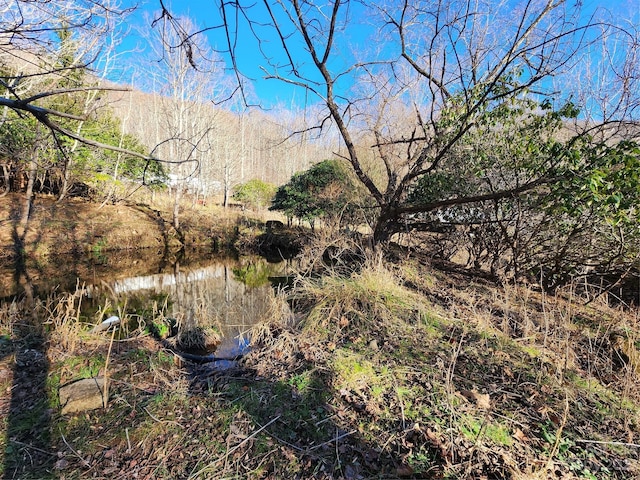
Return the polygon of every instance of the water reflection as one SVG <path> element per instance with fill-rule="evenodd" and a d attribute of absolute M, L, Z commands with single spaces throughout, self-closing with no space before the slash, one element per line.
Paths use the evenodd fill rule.
<path fill-rule="evenodd" d="M 179 270 L 193 270 L 210 265 L 212 262 L 233 263 L 234 260 L 221 257 L 213 257 L 205 252 L 194 250 L 179 251 L 168 255 L 163 251 L 150 249 L 133 251 L 110 252 L 99 255 L 68 254 L 49 257 L 45 260 L 32 258 L 25 258 L 24 269 L 28 274 L 34 297 L 45 297 L 54 292 L 73 292 L 78 284 L 83 285 L 99 284 L 103 281 L 110 283 L 118 279 L 132 278 L 164 273 L 174 273 L 177 266 Z M 15 281 L 16 267 L 8 263 L 3 265 L 0 261 L 0 299 L 8 299 L 25 294 L 23 283 Z"/>
<path fill-rule="evenodd" d="M 190 352 L 204 355 L 215 350 L 215 357 L 233 358 L 243 354 L 248 346 L 247 334 L 251 327 L 269 316 L 274 294 L 269 278 L 283 276 L 286 266 L 282 264 L 270 264 L 259 257 L 237 261 L 213 261 L 208 265 L 195 268 L 185 268 L 175 265 L 172 272 L 134 276 L 87 286 L 87 294 L 92 300 L 93 305 L 102 305 L 112 300 L 125 310 L 125 314 L 135 315 L 148 323 L 153 321 L 154 312 L 160 312 L 164 318 L 175 322 L 174 341 L 177 347 Z"/>
<path fill-rule="evenodd" d="M 138 327 L 152 327 L 156 318 L 172 319 L 172 325 L 158 325 L 157 330 L 164 330 L 162 337 L 173 335 L 178 340 L 209 353 L 217 346 L 216 355 L 231 358 L 243 353 L 246 346 L 246 332 L 256 323 L 268 317 L 274 293 L 269 279 L 287 279 L 287 263 L 269 263 L 261 257 L 246 257 L 235 259 L 208 256 L 196 251 L 182 253 L 170 259 L 161 252 L 145 251 L 111 254 L 98 259 L 73 256 L 54 258 L 49 263 L 31 262 L 26 266 L 29 273 L 31 292 L 34 297 L 46 297 L 57 293 L 72 292 L 77 288 L 84 288 L 88 298 L 83 303 L 82 320 L 93 325 L 111 315 L 130 318 L 130 332 Z M 3 270 L 0 266 L 0 300 L 26 294 L 14 278 L 14 272 L 9 268 Z M 171 327 L 177 327 L 179 331 L 171 332 Z"/>

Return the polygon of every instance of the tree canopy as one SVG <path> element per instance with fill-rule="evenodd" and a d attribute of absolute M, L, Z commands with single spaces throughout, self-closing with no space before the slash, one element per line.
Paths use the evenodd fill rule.
<path fill-rule="evenodd" d="M 352 219 L 357 211 L 357 200 L 356 188 L 343 162 L 336 160 L 326 160 L 313 166 L 305 171 L 294 174 L 288 183 L 278 188 L 271 205 L 270 210 L 280 211 L 290 218 L 296 218 L 313 223 L 317 219 L 336 221 Z"/>
<path fill-rule="evenodd" d="M 106 85 L 103 81 L 114 40 L 113 34 L 118 31 L 119 23 L 129 12 L 110 2 L 56 0 L 38 1 L 13 0 L 0 9 L 0 104 L 4 109 L 0 122 L 2 183 L 5 190 L 26 188 L 27 176 L 36 189 L 58 193 L 62 199 L 73 182 L 86 182 L 94 186 L 108 179 L 112 183 L 121 179 L 152 184 L 165 181 L 164 169 L 135 138 L 123 132 L 120 121 L 105 106 L 98 93 L 105 90 L 124 90 L 121 86 Z"/>
<path fill-rule="evenodd" d="M 237 186 L 233 195 L 234 199 L 252 208 L 264 208 L 270 205 L 276 191 L 276 186 L 258 179 L 252 179 L 247 182 Z"/>
<path fill-rule="evenodd" d="M 92 102 L 77 110 L 78 105 L 64 101 L 69 95 L 109 90 L 125 90 L 126 88 L 87 81 L 83 73 L 91 68 L 95 79 L 100 78 L 97 73 L 108 63 L 121 22 L 132 9 L 123 9 L 115 2 L 108 0 L 98 2 L 91 0 L 11 0 L 0 7 L 0 92 L 0 105 L 17 113 L 30 115 L 57 139 L 66 137 L 93 147 L 112 150 L 150 160 L 148 155 L 135 150 L 129 150 L 117 144 L 103 143 L 83 135 L 77 128 L 78 122 L 82 123 L 88 118 L 97 104 Z"/>

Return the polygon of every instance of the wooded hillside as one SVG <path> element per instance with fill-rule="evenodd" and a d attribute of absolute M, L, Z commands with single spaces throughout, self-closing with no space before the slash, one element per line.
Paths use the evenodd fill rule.
<path fill-rule="evenodd" d="M 326 138 L 314 139 L 309 132 L 291 136 L 291 132 L 305 129 L 304 114 L 283 109 L 278 111 L 262 111 L 257 108 L 239 112 L 234 112 L 211 103 L 184 102 L 187 128 L 206 132 L 207 139 L 198 148 L 198 152 L 192 156 L 198 161 L 180 168 L 173 168 L 178 176 L 188 177 L 187 182 L 198 189 L 197 193 L 205 197 L 224 193 L 225 188 L 232 190 L 235 185 L 256 179 L 279 185 L 287 182 L 294 173 L 305 170 L 311 165 L 331 157 L 336 145 Z M 157 94 L 146 93 L 136 89 L 125 92 L 109 92 L 103 107 L 112 110 L 122 123 L 123 131 L 136 137 L 152 152 L 159 145 L 169 142 L 179 143 L 180 133 L 171 124 L 166 112 L 178 108 L 179 100 Z M 171 161 L 181 160 L 160 154 L 159 157 Z"/>

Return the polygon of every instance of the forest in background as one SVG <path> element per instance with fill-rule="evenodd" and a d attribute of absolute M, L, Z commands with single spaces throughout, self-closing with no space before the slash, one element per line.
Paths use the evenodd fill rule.
<path fill-rule="evenodd" d="M 25 72 L 32 72 L 33 79 L 20 82 L 19 95 L 28 96 L 42 89 L 58 90 L 67 88 L 73 90 L 46 102 L 49 107 L 62 109 L 78 118 L 71 118 L 75 134 L 86 136 L 91 141 L 134 150 L 143 157 L 137 160 L 128 152 L 113 153 L 98 146 L 84 144 L 76 140 L 60 141 L 45 128 L 39 129 L 37 119 L 26 119 L 14 114 L 5 105 L 3 119 L 2 190 L 26 190 L 29 175 L 28 152 L 39 148 L 35 179 L 36 191 L 64 196 L 73 183 L 85 183 L 93 189 L 97 199 L 113 197 L 109 201 L 122 200 L 142 183 L 152 186 L 157 180 L 175 190 L 183 190 L 203 202 L 227 202 L 236 185 L 255 179 L 278 185 L 284 183 L 294 174 L 332 155 L 330 142 L 325 139 L 315 139 L 309 134 L 291 135 L 297 127 L 304 131 L 305 114 L 284 109 L 270 112 L 257 109 L 236 111 L 217 105 L 197 92 L 173 92 L 162 89 L 155 93 L 148 93 L 128 85 L 119 85 L 98 77 L 89 69 L 74 69 L 71 78 L 43 70 L 36 56 L 8 49 L 4 51 L 1 59 L 5 76 L 20 79 Z M 72 55 L 65 59 L 51 58 L 52 63 L 75 65 L 78 61 Z M 144 156 L 162 160 L 146 162 Z M 61 56 L 63 39 L 59 39 Z M 162 170 L 160 178 L 153 176 Z"/>
<path fill-rule="evenodd" d="M 224 202 L 224 194 L 230 195 L 238 185 L 256 179 L 276 185 L 284 184 L 296 173 L 332 156 L 331 143 L 322 139 L 314 141 L 310 135 L 291 136 L 291 132 L 305 122 L 303 114 L 284 110 L 276 112 L 265 112 L 257 109 L 242 113 L 234 112 L 212 104 L 195 102 L 184 105 L 189 121 L 207 132 L 207 143 L 198 148 L 198 153 L 193 155 L 198 160 L 175 168 L 167 167 L 173 174 L 172 182 L 184 182 L 192 193 L 204 201 Z M 134 90 L 130 92 L 114 92 L 109 95 L 104 107 L 111 109 L 120 120 L 125 131 L 139 139 L 149 150 L 172 139 L 171 126 L 154 120 L 165 116 L 166 112 L 176 108 L 179 101 L 171 97 Z"/>

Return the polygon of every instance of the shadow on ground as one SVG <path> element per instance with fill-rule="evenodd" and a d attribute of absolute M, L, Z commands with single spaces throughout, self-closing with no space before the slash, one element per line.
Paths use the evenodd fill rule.
<path fill-rule="evenodd" d="M 14 249 L 13 255 L 14 281 L 17 289 L 23 292 L 24 300 L 31 311 L 30 317 L 12 319 L 12 338 L 3 338 L 0 347 L 0 360 L 9 360 L 6 365 L 12 369 L 11 399 L 9 405 L 2 405 L 6 424 L 3 466 L 3 479 L 25 478 L 42 478 L 55 459 L 50 447 L 51 403 L 47 393 L 47 381 L 49 370 L 49 363 L 47 359 L 47 338 L 44 322 L 37 313 L 31 277 L 27 271 L 25 244 L 26 227 L 18 205 L 14 205 L 14 211 L 12 212 Z"/>

